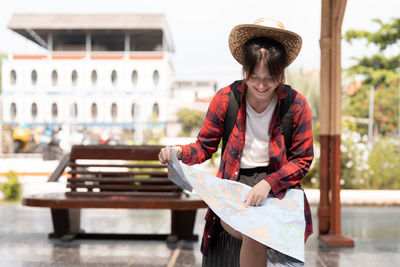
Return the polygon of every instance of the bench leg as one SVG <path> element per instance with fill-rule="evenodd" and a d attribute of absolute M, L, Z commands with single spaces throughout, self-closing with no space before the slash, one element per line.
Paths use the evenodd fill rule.
<path fill-rule="evenodd" d="M 51 209 L 52 219 L 54 229 L 53 233 L 49 234 L 49 238 L 60 238 L 65 241 L 69 241 L 73 239 L 80 231 L 80 209 Z"/>
<path fill-rule="evenodd" d="M 183 240 L 196 241 L 198 240 L 198 236 L 193 234 L 194 225 L 195 221 L 196 215 L 197 210 L 183 211 L 177 211 L 171 210 L 171 236 L 168 237 L 168 242 L 172 242 L 183 239 Z"/>

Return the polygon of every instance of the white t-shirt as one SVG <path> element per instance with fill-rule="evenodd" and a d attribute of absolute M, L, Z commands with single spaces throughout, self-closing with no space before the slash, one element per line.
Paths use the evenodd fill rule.
<path fill-rule="evenodd" d="M 263 112 L 257 113 L 246 101 L 246 121 L 245 144 L 240 163 L 240 168 L 253 168 L 263 166 L 268 166 L 269 162 L 269 129 L 273 113 L 275 109 L 277 102 L 277 97 L 275 94 L 267 108 Z"/>

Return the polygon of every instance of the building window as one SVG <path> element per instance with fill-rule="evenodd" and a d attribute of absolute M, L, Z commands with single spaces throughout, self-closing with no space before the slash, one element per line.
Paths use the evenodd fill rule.
<path fill-rule="evenodd" d="M 73 85 L 75 86 L 77 84 L 78 76 L 77 71 L 75 70 L 73 70 L 71 76 L 71 80 Z"/>
<path fill-rule="evenodd" d="M 91 116 L 94 121 L 97 117 L 97 107 L 96 103 L 92 103 L 91 108 Z"/>
<path fill-rule="evenodd" d="M 156 69 L 153 74 L 153 82 L 155 86 L 158 86 L 159 82 L 159 73 Z"/>
<path fill-rule="evenodd" d="M 115 85 L 117 81 L 117 73 L 114 69 L 111 74 L 111 81 L 113 85 Z"/>
<path fill-rule="evenodd" d="M 70 114 L 72 118 L 76 119 L 78 116 L 78 108 L 77 103 L 73 103 L 71 106 L 71 112 Z"/>
<path fill-rule="evenodd" d="M 97 81 L 97 74 L 96 70 L 93 70 L 91 74 L 91 81 L 93 85 L 96 85 Z"/>
<path fill-rule="evenodd" d="M 114 121 L 117 117 L 117 107 L 116 103 L 112 103 L 111 108 L 111 116 Z"/>
<path fill-rule="evenodd" d="M 15 70 L 12 70 L 10 73 L 10 81 L 11 85 L 15 85 L 17 80 L 17 78 Z"/>
<path fill-rule="evenodd" d="M 56 119 L 58 115 L 58 108 L 56 103 L 53 103 L 51 107 L 51 109 L 52 119 Z"/>
<path fill-rule="evenodd" d="M 53 70 L 51 74 L 52 85 L 55 86 L 57 85 L 58 79 L 58 74 L 56 70 Z"/>
<path fill-rule="evenodd" d="M 33 70 L 31 73 L 31 79 L 32 85 L 36 85 L 37 83 L 37 74 L 36 70 Z"/>
<path fill-rule="evenodd" d="M 135 116 L 135 105 L 136 104 L 132 103 L 131 108 L 131 117 L 134 118 Z"/>
<path fill-rule="evenodd" d="M 153 115 L 154 113 L 157 119 L 159 115 L 159 106 L 156 102 L 153 106 Z"/>
<path fill-rule="evenodd" d="M 11 120 L 15 120 L 17 113 L 17 107 L 15 103 L 11 103 L 10 108 L 10 114 Z"/>
<path fill-rule="evenodd" d="M 134 86 L 137 86 L 138 80 L 138 74 L 136 70 L 134 70 L 131 75 L 131 79 Z"/>
<path fill-rule="evenodd" d="M 37 110 L 37 105 L 36 103 L 32 103 L 31 108 L 31 115 L 33 120 L 34 120 L 37 118 L 38 108 Z"/>
<path fill-rule="evenodd" d="M 124 45 L 125 35 L 126 34 L 121 31 L 115 31 L 112 33 L 107 30 L 103 31 L 91 31 L 91 50 L 94 51 L 124 51 Z M 108 22 L 103 22 L 106 23 Z"/>

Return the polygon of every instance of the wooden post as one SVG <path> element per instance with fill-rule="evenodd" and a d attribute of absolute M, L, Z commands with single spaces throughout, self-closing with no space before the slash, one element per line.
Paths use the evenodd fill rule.
<path fill-rule="evenodd" d="M 330 222 L 329 189 L 329 164 L 328 166 L 329 158 L 329 125 L 330 115 L 329 117 L 330 109 L 329 96 L 331 65 L 329 64 L 331 56 L 331 39 L 330 16 L 330 1 L 322 0 L 321 17 L 321 37 L 320 41 L 321 55 L 320 78 L 320 137 L 321 154 L 320 155 L 320 200 L 318 209 L 319 227 L 319 235 L 329 233 Z"/>
<path fill-rule="evenodd" d="M 320 41 L 321 53 L 321 94 L 320 131 L 321 149 L 320 172 L 320 203 L 318 208 L 319 226 L 319 237 L 322 242 L 329 246 L 354 246 L 354 241 L 347 237 L 341 236 L 340 187 L 341 173 L 340 150 L 341 120 L 341 27 L 347 0 L 322 0 L 321 21 L 321 37 Z"/>

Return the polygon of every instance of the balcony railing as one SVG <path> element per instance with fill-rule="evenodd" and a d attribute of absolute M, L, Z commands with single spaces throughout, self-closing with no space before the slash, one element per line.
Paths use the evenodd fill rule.
<path fill-rule="evenodd" d="M 54 51 L 44 54 L 16 54 L 12 55 L 12 59 L 17 60 L 41 60 L 45 59 L 52 60 L 81 60 L 85 59 L 94 60 L 120 60 L 124 59 L 133 60 L 163 60 L 167 53 L 160 51 L 131 51 L 127 52 L 121 51 L 93 51 L 89 52 L 79 51 Z"/>

